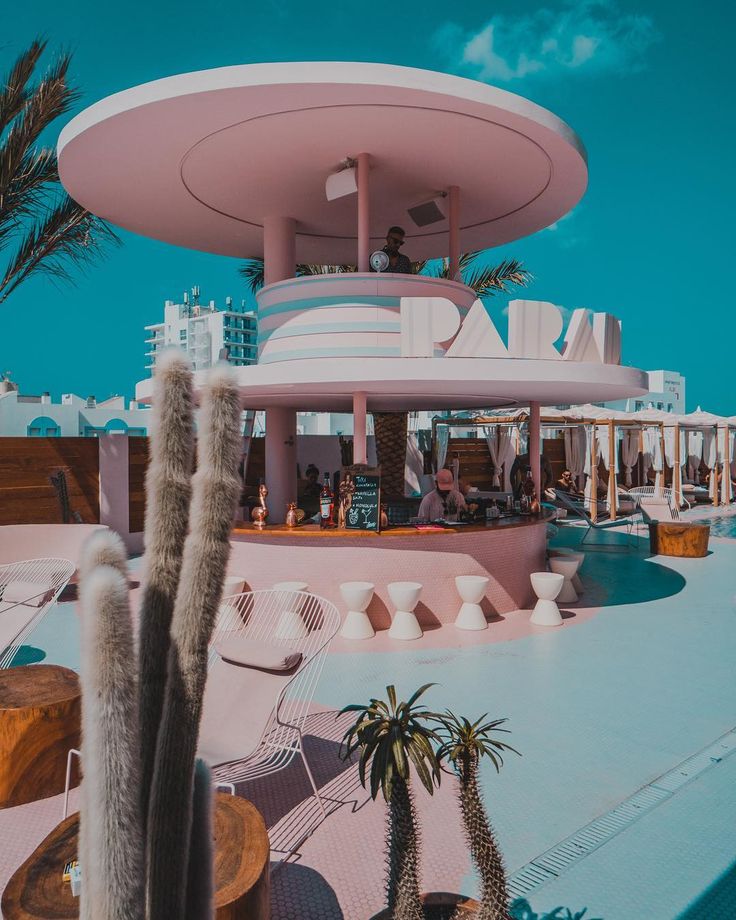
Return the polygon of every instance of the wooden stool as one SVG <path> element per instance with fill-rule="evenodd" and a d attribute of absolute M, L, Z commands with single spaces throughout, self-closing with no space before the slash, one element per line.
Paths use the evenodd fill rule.
<path fill-rule="evenodd" d="M 67 751 L 80 746 L 81 690 L 77 673 L 61 666 L 38 664 L 0 670 L 0 807 L 16 806 L 64 792 Z"/>
<path fill-rule="evenodd" d="M 709 524 L 703 524 L 678 521 L 674 522 L 655 522 L 649 524 L 650 542 L 650 550 L 653 555 L 659 555 L 690 558 L 701 558 L 707 555 L 708 551 L 710 528 Z"/>
<path fill-rule="evenodd" d="M 270 916 L 269 841 L 263 818 L 255 807 L 245 799 L 218 792 L 215 799 L 215 896 L 216 920 L 267 920 Z M 77 857 L 79 814 L 75 813 L 64 820 L 52 831 L 14 874 L 3 893 L 1 907 L 4 920 L 47 920 L 50 916 L 62 920 L 79 918 L 79 899 L 72 896 L 70 883 L 62 881 L 62 871 L 66 862 Z"/>

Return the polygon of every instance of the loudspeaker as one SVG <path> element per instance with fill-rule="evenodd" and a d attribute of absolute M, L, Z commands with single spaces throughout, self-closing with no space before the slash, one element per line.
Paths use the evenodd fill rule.
<path fill-rule="evenodd" d="M 416 226 L 421 227 L 445 220 L 446 218 L 446 199 L 442 197 L 438 197 L 408 209 L 408 214 Z"/>

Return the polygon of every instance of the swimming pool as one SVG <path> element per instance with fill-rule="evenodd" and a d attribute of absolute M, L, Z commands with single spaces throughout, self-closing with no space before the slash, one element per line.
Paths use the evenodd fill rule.
<path fill-rule="evenodd" d="M 710 524 L 710 532 L 712 536 L 736 539 L 736 512 L 731 512 L 722 516 L 714 516 L 706 518 L 694 520 L 693 523 L 706 524 Z"/>

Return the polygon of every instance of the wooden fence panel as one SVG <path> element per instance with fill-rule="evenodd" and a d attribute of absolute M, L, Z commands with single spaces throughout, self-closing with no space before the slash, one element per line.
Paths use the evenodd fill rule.
<path fill-rule="evenodd" d="M 128 475 L 129 483 L 129 533 L 141 533 L 144 528 L 145 506 L 145 479 L 148 462 L 148 447 L 149 439 L 145 437 L 131 437 L 129 443 Z"/>
<path fill-rule="evenodd" d="M 99 495 L 99 461 L 98 442 L 96 438 L 56 438 L 0 437 L 0 525 L 17 524 L 51 524 L 62 523 L 61 505 L 49 477 L 61 469 L 65 471 L 70 510 L 79 514 L 83 523 L 100 523 Z"/>

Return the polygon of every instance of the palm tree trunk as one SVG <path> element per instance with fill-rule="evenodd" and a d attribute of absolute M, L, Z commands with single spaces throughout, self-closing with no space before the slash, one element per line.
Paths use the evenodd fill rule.
<path fill-rule="evenodd" d="M 388 497 L 403 497 L 404 493 L 406 454 L 408 431 L 408 413 L 394 412 L 373 413 L 374 431 L 376 443 L 377 462 L 381 469 L 381 489 Z"/>
<path fill-rule="evenodd" d="M 387 843 L 389 858 L 388 863 L 387 898 L 392 920 L 423 920 L 424 916 L 420 898 L 419 875 L 419 847 L 415 811 L 410 789 L 403 779 L 396 777 L 394 781 L 389 804 Z"/>
<path fill-rule="evenodd" d="M 474 864 L 481 878 L 481 905 L 475 916 L 477 920 L 509 920 L 508 907 L 508 894 L 505 869 L 501 852 L 492 830 L 489 819 L 480 794 L 478 782 L 478 761 L 468 759 L 461 767 L 459 791 L 459 799 L 466 838 Z"/>

